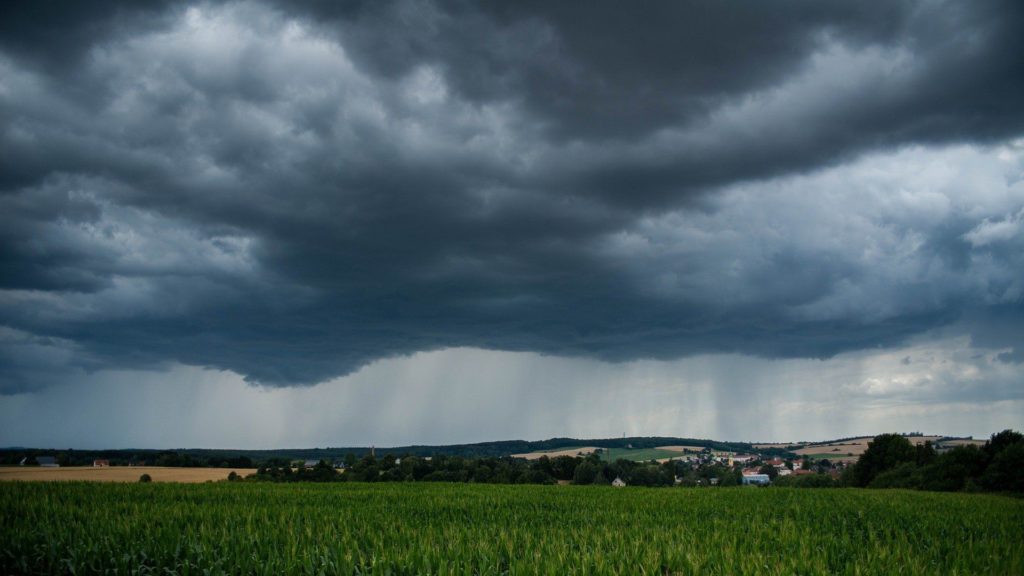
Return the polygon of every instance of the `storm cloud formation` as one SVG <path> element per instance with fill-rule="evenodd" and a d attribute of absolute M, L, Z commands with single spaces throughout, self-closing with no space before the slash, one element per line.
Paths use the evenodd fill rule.
<path fill-rule="evenodd" d="M 233 370 L 252 382 L 270 385 L 312 384 L 348 373 L 377 358 L 455 347 L 523 351 L 617 361 L 725 352 L 774 358 L 822 358 L 845 352 L 895 345 L 929 330 L 959 330 L 1005 363 L 1021 364 L 1024 344 L 1024 4 L 985 2 L 838 2 L 622 4 L 410 2 L 73 3 L 63 8 L 21 2 L 0 11 L 0 392 L 31 391 L 83 371 L 182 364 Z"/>

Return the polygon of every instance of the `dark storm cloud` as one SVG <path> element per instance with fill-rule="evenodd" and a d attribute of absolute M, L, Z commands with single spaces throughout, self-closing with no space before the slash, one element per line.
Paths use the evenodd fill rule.
<path fill-rule="evenodd" d="M 439 6 L 413 3 L 365 3 L 338 8 L 335 3 L 314 2 L 306 4 L 315 18 L 329 28 L 337 26 L 358 59 L 382 75 L 400 76 L 425 61 L 442 65 L 455 88 L 477 102 L 510 98 L 523 100 L 551 126 L 553 132 L 567 138 L 629 138 L 661 127 L 700 118 L 724 98 L 769 86 L 795 71 L 828 34 L 855 43 L 894 41 L 910 15 L 910 5 L 895 3 L 873 10 L 854 3 L 826 5 L 812 2 L 726 4 L 702 2 L 652 3 L 640 9 L 625 10 L 615 2 L 588 3 L 585 8 L 568 3 L 529 2 L 513 3 L 444 3 Z"/>
<path fill-rule="evenodd" d="M 96 44 L 116 34 L 134 33 L 166 24 L 165 9 L 174 3 L 163 0 L 143 0 L 132 2 L 106 1 L 84 2 L 10 2 L 0 7 L 0 45 L 7 52 L 32 60 L 34 64 L 59 67 L 77 64 L 83 54 Z"/>
<path fill-rule="evenodd" d="M 762 194 L 726 191 L 819 170 L 907 145 L 996 144 L 1024 132 L 1021 20 L 1017 3 L 794 3 L 778 4 L 669 3 L 628 10 L 617 5 L 369 3 L 92 4 L 67 8 L 7 7 L 0 34 L 0 321 L 12 331 L 4 350 L 56 350 L 73 369 L 155 366 L 168 361 L 230 369 L 265 384 L 311 383 L 343 374 L 377 358 L 457 345 L 625 360 L 720 352 L 821 358 L 848 350 L 890 345 L 994 303 L 1019 309 L 1004 271 L 1021 271 L 1019 240 L 969 241 L 990 216 L 1017 209 L 1004 203 L 935 219 L 928 210 L 863 215 L 878 226 L 848 231 L 829 225 L 805 241 L 779 239 L 775 228 L 806 231 L 841 206 L 802 200 L 841 186 L 827 178 L 753 208 Z M 32 388 L 41 352 L 3 370 L 3 390 Z M 875 263 L 856 253 L 867 236 L 892 232 L 892 248 Z M 914 262 L 894 262 L 900 246 L 921 235 Z M 848 234 L 849 246 L 831 245 L 831 233 Z M 978 288 L 964 279 L 981 275 L 991 284 Z"/>
<path fill-rule="evenodd" d="M 776 125 L 754 120 L 746 130 L 730 133 L 712 125 L 710 136 L 689 142 L 674 154 L 621 154 L 578 172 L 564 165 L 546 184 L 579 194 L 598 194 L 607 202 L 640 208 L 668 203 L 718 184 L 812 168 L 876 147 L 901 145 L 907 142 L 988 141 L 1016 135 L 1024 128 L 1024 115 L 1015 101 L 1024 97 L 1024 41 L 1019 31 L 1024 23 L 1024 9 L 1015 2 L 987 2 L 968 7 L 951 3 L 892 2 L 884 4 L 799 2 L 751 3 L 667 2 L 624 11 L 618 3 L 588 3 L 586 9 L 569 3 L 462 4 L 378 3 L 347 5 L 313 2 L 309 10 L 329 30 L 338 30 L 356 61 L 384 76 L 397 77 L 426 62 L 440 67 L 455 90 L 472 101 L 510 100 L 522 103 L 542 125 L 546 137 L 561 143 L 581 141 L 624 145 L 670 126 L 699 130 L 720 106 L 763 96 L 806 68 L 812 55 L 831 45 L 855 51 L 876 49 L 891 51 L 875 63 L 879 66 L 902 49 L 911 53 L 912 68 L 897 75 L 869 78 L 878 83 L 832 92 L 824 85 L 814 97 L 836 102 L 810 121 L 796 116 Z"/>

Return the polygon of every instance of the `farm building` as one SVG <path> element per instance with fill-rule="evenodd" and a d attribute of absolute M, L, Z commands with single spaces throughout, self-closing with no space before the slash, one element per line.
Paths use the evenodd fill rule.
<path fill-rule="evenodd" d="M 39 466 L 44 467 L 59 467 L 55 457 L 49 456 L 37 456 L 36 460 Z"/>
<path fill-rule="evenodd" d="M 305 468 L 313 468 L 317 466 L 319 462 L 319 460 L 310 459 L 304 461 L 303 466 Z"/>
<path fill-rule="evenodd" d="M 93 462 L 93 467 L 108 467 L 111 465 L 110 464 L 109 460 L 105 459 L 95 459 Z"/>
<path fill-rule="evenodd" d="M 612 482 L 612 486 L 617 487 L 624 487 L 626 486 L 626 482 L 621 479 L 620 477 L 616 477 Z"/>
<path fill-rule="evenodd" d="M 766 485 L 770 483 L 770 477 L 766 474 L 748 474 L 744 475 L 742 481 L 743 485 Z"/>

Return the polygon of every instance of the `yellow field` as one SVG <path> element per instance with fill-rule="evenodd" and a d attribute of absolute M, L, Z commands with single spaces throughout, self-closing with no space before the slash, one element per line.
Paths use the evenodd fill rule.
<path fill-rule="evenodd" d="M 793 451 L 797 454 L 802 455 L 835 453 L 836 459 L 853 458 L 860 456 L 867 448 L 868 443 L 875 439 L 872 437 L 862 437 L 838 442 L 818 444 L 812 444 L 800 449 Z M 942 437 L 938 436 L 910 436 L 906 438 L 914 445 L 922 444 L 927 441 L 935 442 Z M 847 456 L 847 454 L 852 454 L 852 456 Z"/>
<path fill-rule="evenodd" d="M 104 482 L 136 482 L 142 474 L 149 474 L 154 482 L 201 483 L 199 482 L 225 480 L 233 469 L 222 468 L 199 468 L 153 467 L 144 466 L 136 467 L 116 466 L 118 467 L 61 467 L 57 468 L 35 467 L 0 467 L 0 481 L 61 481 L 82 480 Z M 255 469 L 240 469 L 233 470 L 241 476 L 255 473 Z"/>

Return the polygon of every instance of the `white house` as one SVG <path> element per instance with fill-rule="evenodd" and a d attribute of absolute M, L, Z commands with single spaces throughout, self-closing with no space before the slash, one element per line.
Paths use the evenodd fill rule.
<path fill-rule="evenodd" d="M 620 477 L 616 477 L 612 482 L 612 486 L 621 488 L 626 486 L 626 482 L 621 479 Z"/>
<path fill-rule="evenodd" d="M 742 481 L 743 485 L 766 485 L 770 483 L 770 477 L 766 474 L 751 474 L 747 475 L 744 475 Z"/>

